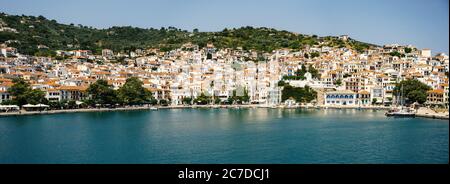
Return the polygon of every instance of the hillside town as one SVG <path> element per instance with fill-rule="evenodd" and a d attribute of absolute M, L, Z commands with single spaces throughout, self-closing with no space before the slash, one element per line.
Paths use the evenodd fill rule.
<path fill-rule="evenodd" d="M 75 101 L 80 104 L 91 96 L 87 93 L 88 86 L 100 79 L 106 80 L 114 89 L 118 89 L 131 77 L 138 77 L 142 82 L 144 87 L 150 91 L 158 102 L 165 100 L 170 106 L 183 105 L 186 98 L 195 99 L 202 94 L 214 98 L 208 104 L 223 104 L 234 95 L 248 95 L 249 99 L 241 103 L 269 107 L 298 105 L 363 107 L 372 106 L 390 106 L 398 103 L 398 98 L 393 92 L 396 85 L 401 81 L 409 79 L 416 79 L 430 87 L 424 105 L 448 108 L 449 84 L 448 86 L 449 56 L 443 53 L 432 55 L 430 49 L 418 49 L 410 45 L 406 46 L 394 44 L 369 49 L 361 53 L 345 47 L 341 48 L 324 46 L 322 43 L 297 50 L 281 49 L 268 53 L 239 49 L 217 49 L 212 42 L 203 48 L 190 43 L 184 44 L 181 48 L 164 53 L 157 48 L 139 49 L 126 53 L 103 49 L 100 55 L 95 55 L 89 50 L 56 50 L 57 57 L 38 57 L 21 54 L 14 48 L 3 42 L 0 46 L 0 103 L 4 104 L 14 98 L 7 90 L 13 85 L 13 78 L 22 78 L 29 82 L 32 88 L 44 91 L 47 101 Z M 316 96 L 314 100 L 304 100 L 286 97 L 282 98 L 283 84 L 299 88 L 310 87 L 315 91 Z M 306 71 L 298 78 L 290 76 L 296 76 L 300 70 Z M 337 38 L 345 41 L 349 37 L 344 35 Z M 315 73 L 310 72 L 314 68 Z"/>

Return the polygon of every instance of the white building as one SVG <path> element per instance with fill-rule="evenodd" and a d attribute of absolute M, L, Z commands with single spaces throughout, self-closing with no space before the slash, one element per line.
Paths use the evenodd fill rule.
<path fill-rule="evenodd" d="M 271 106 L 273 105 L 277 105 L 281 103 L 281 91 L 279 87 L 274 87 L 276 88 L 270 88 L 268 91 L 267 102 L 266 100 L 267 104 L 267 105 Z"/>
<path fill-rule="evenodd" d="M 429 49 L 422 49 L 420 52 L 421 57 L 427 58 L 431 57 L 431 50 Z"/>
<path fill-rule="evenodd" d="M 356 105 L 357 103 L 357 95 L 355 92 L 348 90 L 338 90 L 340 91 L 335 91 L 327 92 L 324 94 L 325 100 L 325 105 Z"/>
<path fill-rule="evenodd" d="M 113 51 L 109 49 L 103 49 L 102 52 L 102 56 L 108 58 L 112 58 L 114 55 Z"/>
<path fill-rule="evenodd" d="M 4 57 L 12 56 L 16 54 L 16 49 L 12 47 L 8 47 L 6 48 L 2 48 L 0 49 L 1 53 Z"/>

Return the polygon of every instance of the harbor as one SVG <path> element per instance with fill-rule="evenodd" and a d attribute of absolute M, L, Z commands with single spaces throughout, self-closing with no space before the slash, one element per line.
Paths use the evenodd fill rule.
<path fill-rule="evenodd" d="M 405 118 L 385 117 L 384 111 L 369 109 L 330 109 L 300 108 L 290 109 L 254 108 L 228 109 L 210 108 L 184 108 L 174 109 L 162 108 L 157 110 L 109 111 L 82 113 L 63 113 L 39 116 L 12 116 L 0 118 L 0 163 L 275 163 L 420 163 L 448 163 L 448 121 L 428 118 Z"/>

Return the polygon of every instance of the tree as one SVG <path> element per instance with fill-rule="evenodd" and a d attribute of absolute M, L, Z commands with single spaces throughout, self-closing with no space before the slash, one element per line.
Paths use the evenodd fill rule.
<path fill-rule="evenodd" d="M 67 102 L 67 105 L 69 109 L 73 109 L 78 107 L 77 106 L 76 101 L 72 100 L 71 100 Z"/>
<path fill-rule="evenodd" d="M 153 98 L 151 92 L 145 88 L 143 86 L 143 82 L 136 77 L 132 77 L 128 78 L 123 86 L 119 88 L 118 92 L 118 96 L 121 102 L 128 105 L 139 105 L 147 103 L 149 103 L 152 98 Z"/>
<path fill-rule="evenodd" d="M 424 93 L 418 90 L 413 90 L 415 91 L 411 91 L 406 97 L 407 101 L 407 103 L 417 102 L 421 104 L 425 103 L 427 99 L 427 93 Z"/>
<path fill-rule="evenodd" d="M 412 48 L 407 47 L 404 49 L 405 53 L 411 53 L 412 52 Z"/>
<path fill-rule="evenodd" d="M 191 105 L 192 99 L 191 97 L 185 97 L 183 98 L 182 99 L 182 103 L 184 104 Z"/>
<path fill-rule="evenodd" d="M 400 96 L 402 92 L 401 88 L 402 88 L 403 85 L 403 98 L 407 104 L 416 102 L 421 103 L 421 104 L 425 102 L 427 97 L 427 91 L 431 89 L 429 86 L 421 82 L 416 79 L 410 80 L 412 79 L 407 79 L 409 80 L 404 80 L 397 84 L 393 91 L 396 96 Z"/>
<path fill-rule="evenodd" d="M 313 52 L 310 54 L 311 58 L 319 57 L 320 55 L 320 53 L 318 52 Z"/>
<path fill-rule="evenodd" d="M 257 51 L 271 52 L 275 49 L 286 48 L 298 49 L 305 46 L 318 44 L 319 40 L 326 39 L 330 47 L 350 47 L 360 52 L 370 47 L 372 45 L 352 40 L 347 42 L 329 37 L 310 36 L 267 28 L 244 27 L 233 29 L 226 29 L 216 32 L 200 32 L 197 28 L 191 31 L 181 30 L 174 27 L 156 29 L 154 28 L 145 29 L 128 26 L 122 27 L 113 27 L 105 29 L 98 29 L 86 26 L 73 24 L 73 23 L 66 25 L 58 23 L 53 20 L 49 20 L 44 17 L 40 17 L 40 22 L 31 32 L 28 26 L 21 25 L 20 20 L 32 18 L 38 19 L 38 17 L 26 16 L 6 16 L 4 14 L 0 16 L 8 25 L 17 29 L 18 33 L 10 33 L 0 32 L 0 42 L 4 42 L 8 40 L 18 40 L 20 44 L 10 46 L 17 48 L 20 53 L 32 55 L 38 52 L 37 45 L 41 44 L 45 45 L 54 50 L 58 49 L 67 50 L 77 48 L 91 50 L 95 53 L 101 48 L 109 48 L 116 52 L 126 50 L 133 47 L 138 48 L 145 48 L 152 47 L 167 51 L 189 42 L 203 47 L 209 42 L 213 42 L 217 48 L 235 48 L 240 47 Z"/>
<path fill-rule="evenodd" d="M 398 51 L 394 51 L 388 54 L 392 55 L 390 56 L 394 56 L 401 57 L 402 53 L 401 55 Z"/>
<path fill-rule="evenodd" d="M 220 104 L 221 102 L 220 98 L 216 98 L 214 102 L 216 104 Z"/>
<path fill-rule="evenodd" d="M 232 93 L 232 95 L 229 99 L 231 104 L 233 104 L 237 102 L 238 100 L 237 94 L 236 90 L 233 90 Z"/>
<path fill-rule="evenodd" d="M 296 75 L 292 76 L 288 76 L 286 75 L 281 78 L 284 80 L 303 80 L 306 78 L 303 76 L 298 76 Z"/>
<path fill-rule="evenodd" d="M 42 57 L 54 57 L 56 56 L 56 52 L 52 50 L 46 49 L 39 49 L 38 51 L 34 53 L 35 56 Z"/>
<path fill-rule="evenodd" d="M 209 103 L 211 97 L 210 96 L 206 96 L 203 92 L 196 98 L 194 103 L 198 104 L 199 105 L 205 105 Z"/>
<path fill-rule="evenodd" d="M 8 93 L 10 93 L 13 98 L 11 102 L 13 104 L 15 104 L 21 106 L 29 103 L 30 104 L 35 104 L 44 103 L 42 104 L 48 103 L 47 99 L 45 97 L 45 92 L 42 91 L 38 89 L 31 89 L 31 88 L 28 82 L 21 78 L 16 78 L 12 80 L 14 84 L 8 89 Z"/>
<path fill-rule="evenodd" d="M 158 102 L 158 100 L 154 98 L 152 98 L 149 102 L 149 104 L 154 105 L 156 105 Z"/>
<path fill-rule="evenodd" d="M 160 105 L 164 106 L 168 106 L 169 102 L 169 101 L 165 99 L 161 99 L 159 102 Z"/>
<path fill-rule="evenodd" d="M 244 92 L 243 96 L 240 97 L 240 100 L 243 102 L 249 102 L 250 98 L 250 96 L 248 94 L 248 90 L 244 89 Z"/>
<path fill-rule="evenodd" d="M 307 71 L 307 70 L 304 64 L 302 64 L 301 67 L 300 71 L 298 68 L 297 71 L 294 73 L 298 76 L 304 76 L 304 75 Z"/>
<path fill-rule="evenodd" d="M 237 95 L 237 91 L 235 90 L 233 90 L 232 96 L 230 100 L 231 100 L 231 103 L 235 103 L 242 104 L 242 102 L 249 102 L 250 98 L 249 94 L 248 96 L 248 92 L 245 88 L 243 91 L 243 94 L 239 96 Z"/>
<path fill-rule="evenodd" d="M 14 105 L 13 101 L 11 100 L 3 100 L 1 103 L 1 105 Z"/>
<path fill-rule="evenodd" d="M 377 103 L 377 99 L 375 98 L 373 99 L 372 100 L 372 105 L 375 105 Z"/>
<path fill-rule="evenodd" d="M 285 86 L 282 92 L 282 101 L 284 101 L 290 98 L 294 98 L 296 101 L 301 102 L 310 102 L 315 99 L 316 99 L 317 93 L 313 89 L 308 86 L 303 87 L 305 88 L 298 87 L 294 87 L 290 85 L 285 85 Z"/>
<path fill-rule="evenodd" d="M 108 104 L 115 104 L 118 102 L 117 93 L 112 87 L 112 85 L 109 85 L 106 80 L 100 79 L 88 87 L 87 91 L 91 98 L 93 104 L 103 104 L 101 105 Z"/>
<path fill-rule="evenodd" d="M 47 104 L 50 106 L 50 109 L 61 109 L 63 108 L 63 104 L 59 101 L 51 101 Z"/>
<path fill-rule="evenodd" d="M 26 93 L 31 90 L 29 83 L 27 83 L 24 79 L 20 78 L 16 78 L 12 80 L 14 84 L 7 90 L 10 95 L 13 96 L 12 103 L 21 106 L 27 103 L 27 97 Z"/>
<path fill-rule="evenodd" d="M 308 70 L 309 74 L 310 72 L 313 79 L 314 78 L 320 79 L 321 75 L 318 70 L 313 67 L 311 66 L 313 65 L 309 65 Z"/>
<path fill-rule="evenodd" d="M 45 97 L 45 92 L 38 89 L 33 89 L 26 92 L 25 95 L 27 99 L 27 103 L 32 104 L 44 104 L 48 103 L 47 99 Z"/>
<path fill-rule="evenodd" d="M 337 79 L 334 83 L 335 85 L 340 86 L 342 85 L 342 80 L 341 79 Z"/>

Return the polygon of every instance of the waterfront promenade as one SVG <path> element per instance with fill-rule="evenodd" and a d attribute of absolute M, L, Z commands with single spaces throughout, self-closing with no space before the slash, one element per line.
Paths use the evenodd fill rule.
<path fill-rule="evenodd" d="M 111 108 L 91 108 L 69 109 L 53 110 L 31 111 L 27 111 L 23 110 L 11 112 L 0 112 L 0 117 L 9 116 L 36 115 L 54 114 L 65 113 L 90 112 L 100 112 L 117 111 L 140 110 L 157 110 L 150 108 L 165 109 L 171 109 L 204 108 L 236 109 L 247 108 L 263 108 L 286 109 L 294 109 L 298 108 L 315 109 L 364 109 L 383 110 L 387 110 L 392 107 L 380 106 L 326 106 L 322 105 L 316 106 L 306 105 L 290 106 L 271 106 L 255 104 L 249 104 L 247 105 L 183 105 L 161 106 L 134 106 Z M 439 113 L 432 110 L 428 108 L 421 108 L 417 110 L 416 116 L 421 117 L 437 119 L 449 119 L 448 111 Z"/>
<path fill-rule="evenodd" d="M 416 116 L 421 117 L 429 118 L 442 119 L 449 119 L 449 112 L 448 110 L 444 112 L 436 112 L 433 110 L 428 108 L 424 108 L 422 107 L 418 109 L 416 113 Z"/>

